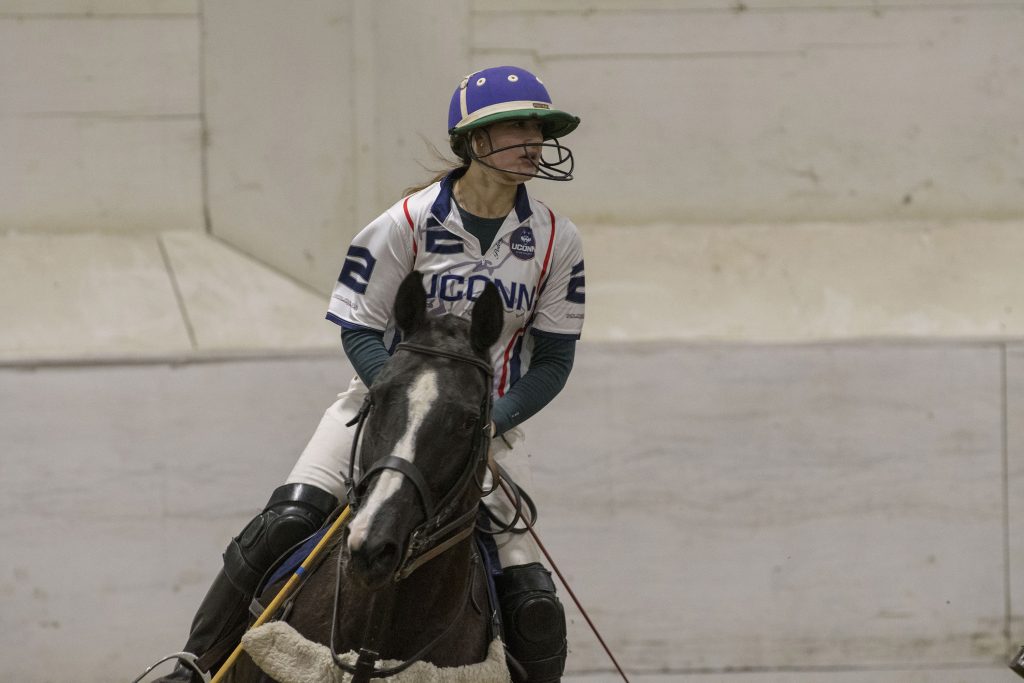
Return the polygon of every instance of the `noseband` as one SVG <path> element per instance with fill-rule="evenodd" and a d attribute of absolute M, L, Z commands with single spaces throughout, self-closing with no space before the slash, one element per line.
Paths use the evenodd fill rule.
<path fill-rule="evenodd" d="M 415 487 L 426 518 L 410 535 L 405 554 L 394 576 L 394 581 L 400 581 L 431 559 L 441 554 L 470 535 L 474 529 L 477 512 L 476 505 L 458 515 L 458 504 L 469 482 L 474 479 L 483 494 L 483 484 L 489 451 L 492 368 L 487 362 L 475 356 L 447 351 L 411 342 L 401 342 L 396 350 L 449 359 L 471 365 L 482 371 L 485 377 L 485 391 L 466 464 L 455 485 L 436 503 L 421 471 L 413 462 L 393 456 L 388 456 L 375 461 L 356 482 L 354 478 L 354 464 L 358 456 L 363 426 L 374 407 L 372 397 L 368 394 L 356 416 L 347 426 L 356 425 L 349 462 L 348 475 L 345 479 L 350 506 L 357 511 L 372 477 L 386 470 L 394 470 L 404 475 Z"/>

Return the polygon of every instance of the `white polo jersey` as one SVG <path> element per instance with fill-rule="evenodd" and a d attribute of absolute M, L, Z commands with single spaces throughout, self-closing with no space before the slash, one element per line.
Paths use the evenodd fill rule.
<path fill-rule="evenodd" d="M 518 186 L 515 204 L 486 253 L 481 253 L 478 240 L 464 229 L 459 211 L 451 200 L 452 175 L 402 200 L 367 226 L 353 239 L 331 298 L 327 318 L 347 329 L 365 328 L 385 332 L 385 344 L 391 351 L 399 340 L 391 314 L 399 284 L 413 269 L 423 273 L 430 313 L 452 313 L 466 318 L 488 280 L 495 285 L 506 309 L 502 336 L 494 348 L 495 392 L 501 397 L 528 370 L 534 335 L 579 339 L 584 319 L 585 283 L 582 244 L 575 224 L 529 197 L 523 184 Z"/>

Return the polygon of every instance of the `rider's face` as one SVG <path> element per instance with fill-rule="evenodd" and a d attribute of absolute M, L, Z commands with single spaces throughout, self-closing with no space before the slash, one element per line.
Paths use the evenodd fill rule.
<path fill-rule="evenodd" d="M 495 123 L 485 128 L 485 134 L 477 137 L 477 151 L 480 156 L 486 155 L 493 150 L 503 150 L 486 156 L 487 163 L 495 168 L 522 174 L 531 175 L 535 173 L 541 156 L 543 138 L 541 122 L 536 119 L 521 119 Z M 518 176 L 521 181 L 523 176 Z"/>

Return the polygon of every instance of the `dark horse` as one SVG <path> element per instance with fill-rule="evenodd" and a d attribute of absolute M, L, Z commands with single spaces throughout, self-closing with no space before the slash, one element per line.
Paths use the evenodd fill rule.
<path fill-rule="evenodd" d="M 360 416 L 353 453 L 363 474 L 349 495 L 355 512 L 339 541 L 306 580 L 287 611 L 287 622 L 309 641 L 332 645 L 338 653 L 365 649 L 379 653 L 381 659 L 407 661 L 417 658 L 444 668 L 484 661 L 491 640 L 490 611 L 482 562 L 471 533 L 482 495 L 489 439 L 491 381 L 489 351 L 500 335 L 504 312 L 496 289 L 489 283 L 475 303 L 470 321 L 452 315 L 428 316 L 421 274 L 413 271 L 400 285 L 393 312 L 404 339 L 374 382 Z M 231 681 L 264 681 L 268 679 L 244 656 L 232 672 Z M 269 603 L 278 585 L 266 591 L 263 604 Z"/>

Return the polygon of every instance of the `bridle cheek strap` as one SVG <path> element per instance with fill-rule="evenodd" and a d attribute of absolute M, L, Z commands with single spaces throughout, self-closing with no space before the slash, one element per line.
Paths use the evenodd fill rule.
<path fill-rule="evenodd" d="M 487 455 L 487 444 L 486 439 L 481 438 L 482 430 L 474 440 L 471 449 L 474 454 L 458 481 L 442 501 L 441 508 L 436 514 L 428 514 L 426 520 L 411 533 L 404 560 L 395 575 L 395 581 L 402 580 L 411 574 L 414 570 L 442 553 L 470 535 L 476 527 L 477 504 L 473 504 L 464 512 L 446 523 L 445 520 L 458 509 L 460 501 L 471 481 L 479 478 L 479 470 L 485 463 Z M 489 410 L 484 413 L 489 416 Z"/>

